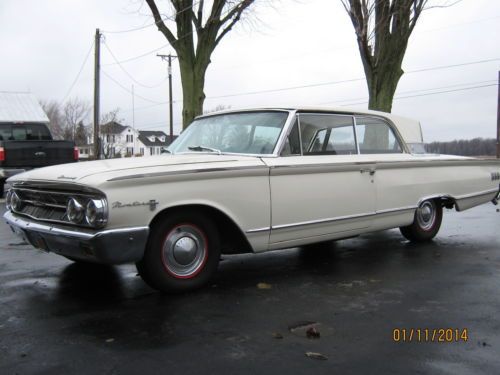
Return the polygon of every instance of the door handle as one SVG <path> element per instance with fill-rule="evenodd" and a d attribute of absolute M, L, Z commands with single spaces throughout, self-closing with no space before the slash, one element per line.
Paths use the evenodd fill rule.
<path fill-rule="evenodd" d="M 376 171 L 375 168 L 362 168 L 361 170 L 360 168 L 360 173 L 369 173 L 370 176 L 373 176 L 374 175 Z"/>

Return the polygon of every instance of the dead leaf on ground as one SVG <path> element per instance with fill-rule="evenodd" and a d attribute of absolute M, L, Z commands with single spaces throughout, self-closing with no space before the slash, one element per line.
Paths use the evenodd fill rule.
<path fill-rule="evenodd" d="M 257 284 L 257 288 L 260 289 L 270 289 L 272 288 L 271 284 L 266 283 L 262 282 L 261 282 Z"/>
<path fill-rule="evenodd" d="M 314 352 L 306 352 L 305 355 L 310 358 L 320 360 L 328 360 L 328 357 L 320 353 Z"/>
<path fill-rule="evenodd" d="M 278 339 L 283 339 L 284 337 L 281 333 L 275 332 L 272 334 L 273 338 Z"/>

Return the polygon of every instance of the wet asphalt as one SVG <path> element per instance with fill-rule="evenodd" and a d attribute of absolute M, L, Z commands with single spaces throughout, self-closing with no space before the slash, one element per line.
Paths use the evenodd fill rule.
<path fill-rule="evenodd" d="M 376 373 L 491 374 L 500 372 L 500 215 L 495 206 L 488 204 L 460 213 L 446 210 L 441 230 L 434 242 L 416 245 L 409 243 L 395 229 L 310 248 L 298 248 L 264 254 L 225 256 L 212 283 L 200 291 L 182 295 L 163 295 L 147 287 L 137 275 L 133 265 L 114 267 L 79 265 L 58 256 L 34 250 L 15 237 L 2 220 L 0 228 L 0 374 L 203 374 L 216 373 L 237 374 L 337 374 Z M 467 329 L 467 342 L 431 342 L 432 329 Z M 415 331 L 411 342 L 394 341 L 393 332 L 395 328 Z M 421 342 L 417 341 L 415 328 L 421 330 Z M 430 329 L 429 339 L 425 340 L 424 329 Z"/>

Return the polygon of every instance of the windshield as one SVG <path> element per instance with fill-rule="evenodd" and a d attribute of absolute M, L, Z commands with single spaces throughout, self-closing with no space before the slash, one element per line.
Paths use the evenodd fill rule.
<path fill-rule="evenodd" d="M 216 115 L 195 120 L 168 148 L 171 153 L 196 152 L 259 154 L 272 154 L 288 116 L 288 112 L 269 112 L 257 112 L 235 113 Z"/>

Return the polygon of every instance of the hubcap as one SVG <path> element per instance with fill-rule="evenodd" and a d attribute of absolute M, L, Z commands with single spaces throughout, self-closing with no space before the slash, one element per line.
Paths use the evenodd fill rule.
<path fill-rule="evenodd" d="M 417 221 L 420 227 L 424 230 L 430 230 L 433 226 L 435 222 L 436 218 L 436 207 L 434 202 L 430 201 L 425 201 L 418 207 L 417 212 Z"/>
<path fill-rule="evenodd" d="M 176 227 L 168 233 L 163 243 L 162 252 L 162 257 L 163 265 L 170 274 L 178 278 L 189 278 L 193 277 L 203 268 L 208 254 L 207 249 L 207 241 L 202 231 L 193 225 L 185 224 Z"/>

